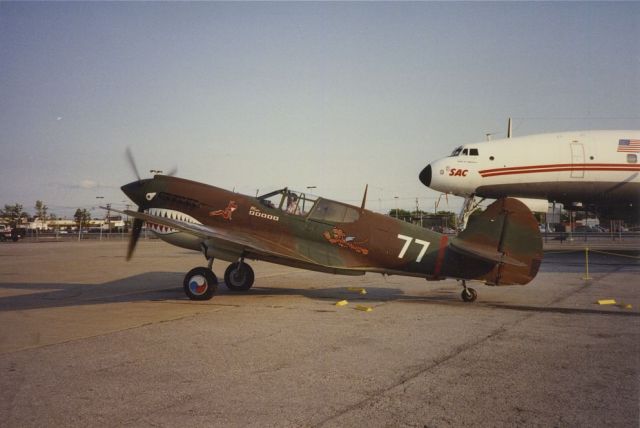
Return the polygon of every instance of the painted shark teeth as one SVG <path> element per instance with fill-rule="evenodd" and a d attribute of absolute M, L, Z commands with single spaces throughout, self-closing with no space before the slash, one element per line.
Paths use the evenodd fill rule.
<path fill-rule="evenodd" d="M 198 224 L 203 224 L 191 216 L 182 212 L 163 208 L 150 208 L 144 212 L 150 215 L 170 219 L 187 223 Z M 147 222 L 147 227 L 152 231 L 159 234 L 170 234 L 180 232 L 176 229 L 151 222 Z"/>

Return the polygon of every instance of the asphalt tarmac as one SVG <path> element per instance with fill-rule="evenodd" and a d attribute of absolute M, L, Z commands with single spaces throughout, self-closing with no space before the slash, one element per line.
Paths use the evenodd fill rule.
<path fill-rule="evenodd" d="M 480 296 L 475 303 L 462 303 L 457 281 L 427 282 L 421 279 L 372 275 L 349 277 L 315 273 L 259 262 L 251 263 L 257 275 L 253 290 L 243 294 L 229 292 L 221 283 L 218 296 L 207 302 L 189 302 L 181 288 L 184 272 L 205 262 L 202 256 L 153 240 L 140 242 L 132 262 L 124 262 L 125 241 L 0 244 L 0 427 L 55 426 L 429 426 L 639 426 L 640 333 L 640 265 L 637 251 L 590 252 L 589 280 L 584 280 L 584 252 L 570 248 L 547 253 L 538 278 L 525 287 L 492 287 L 472 284 Z M 226 265 L 216 261 L 213 269 L 221 278 Z M 598 299 L 614 299 L 619 305 L 597 305 Z M 372 307 L 370 313 L 354 309 L 357 305 Z M 345 298 L 350 304 L 338 308 L 335 303 Z M 349 287 L 366 288 L 365 295 Z"/>

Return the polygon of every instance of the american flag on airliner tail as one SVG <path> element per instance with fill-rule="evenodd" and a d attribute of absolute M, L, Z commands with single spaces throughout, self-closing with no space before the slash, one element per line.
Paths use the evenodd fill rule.
<path fill-rule="evenodd" d="M 640 152 L 640 140 L 636 139 L 620 139 L 618 145 L 617 152 L 630 152 L 635 153 Z"/>

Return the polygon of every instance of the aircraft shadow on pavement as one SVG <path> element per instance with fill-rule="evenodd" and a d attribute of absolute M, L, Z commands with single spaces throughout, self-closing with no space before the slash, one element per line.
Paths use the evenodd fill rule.
<path fill-rule="evenodd" d="M 34 309 L 64 307 L 113 303 L 153 301 L 174 301 L 178 300 L 189 302 L 182 288 L 183 274 L 174 272 L 150 272 L 100 284 L 66 283 L 20 283 L 10 282 L 0 283 L 0 290 L 24 290 L 24 294 L 19 293 L 0 297 L 0 312 Z M 219 281 L 217 297 L 207 302 L 198 302 L 198 304 L 209 303 L 213 304 L 220 303 L 219 297 L 226 296 L 258 298 L 259 297 L 296 295 L 314 299 L 378 300 L 391 300 L 410 297 L 405 295 L 400 288 L 375 288 L 373 295 L 361 296 L 343 287 L 310 288 L 304 289 L 265 287 L 256 286 L 248 292 L 232 292 L 227 289 L 222 281 Z M 445 298 L 455 300 L 455 296 Z M 434 299 L 443 299 L 435 295 Z"/>
<path fill-rule="evenodd" d="M 81 306 L 112 303 L 135 302 L 180 301 L 189 302 L 182 289 L 182 272 L 150 272 L 100 284 L 89 284 L 69 283 L 65 284 L 45 283 L 0 283 L 0 290 L 26 290 L 25 294 L 10 295 L 0 298 L 0 312 L 34 309 Z M 582 308 L 571 308 L 517 305 L 500 302 L 486 302 L 478 301 L 472 304 L 461 302 L 458 290 L 426 289 L 424 295 L 411 295 L 396 287 L 365 287 L 368 294 L 362 295 L 345 287 L 326 286 L 328 287 L 291 288 L 262 286 L 257 285 L 248 292 L 238 293 L 227 290 L 221 280 L 218 287 L 218 296 L 207 302 L 198 302 L 198 304 L 225 304 L 218 298 L 223 296 L 244 297 L 248 298 L 282 296 L 300 296 L 311 299 L 332 302 L 344 299 L 354 303 L 373 304 L 384 302 L 393 302 L 434 305 L 460 306 L 470 308 L 487 308 L 545 313 L 599 315 L 640 316 L 640 313 Z M 241 304 L 236 300 L 234 306 Z"/>
<path fill-rule="evenodd" d="M 366 285 L 361 287 L 353 287 L 357 289 L 364 288 L 368 292 L 363 296 L 354 290 L 350 290 L 346 287 L 341 287 L 329 286 L 321 288 L 316 287 L 304 288 L 292 288 L 257 286 L 253 288 L 250 293 L 254 296 L 300 296 L 317 300 L 325 300 L 333 302 L 341 300 L 345 300 L 352 301 L 356 303 L 377 302 L 404 301 L 411 301 L 429 303 L 439 302 L 457 304 L 459 303 L 464 304 L 460 299 L 460 293 L 456 291 L 441 290 L 425 288 L 425 295 L 413 295 L 407 294 L 402 288 L 388 287 L 367 287 Z"/>
<path fill-rule="evenodd" d="M 17 294 L 0 297 L 0 312 L 34 309 L 64 307 L 113 303 L 155 301 L 182 301 L 189 302 L 182 289 L 183 274 L 174 272 L 150 272 L 100 284 L 66 283 L 0 283 L 0 290 L 24 290 L 25 294 Z M 329 283 L 324 287 L 290 288 L 270 286 L 270 279 L 265 280 L 265 286 L 260 286 L 258 277 L 257 285 L 247 292 L 232 292 L 227 289 L 222 281 L 219 281 L 217 296 L 207 302 L 198 302 L 198 304 L 222 304 L 220 297 L 229 296 L 254 299 L 262 297 L 283 296 L 300 296 L 311 299 L 332 302 L 345 299 L 357 303 L 399 301 L 411 301 L 427 303 L 465 304 L 459 300 L 459 292 L 434 289 L 425 290 L 425 295 L 415 296 L 406 294 L 400 287 L 383 287 L 367 288 L 367 295 L 362 295 L 345 287 L 337 287 Z M 235 300 L 234 305 L 242 304 Z"/>
<path fill-rule="evenodd" d="M 0 312 L 31 309 L 61 307 L 88 305 L 121 302 L 130 302 L 147 301 L 167 298 L 167 293 L 171 292 L 171 298 L 185 297 L 181 287 L 183 275 L 175 272 L 150 272 L 100 284 L 60 283 L 0 283 L 0 290 L 25 290 L 26 294 L 11 295 L 0 298 Z"/>

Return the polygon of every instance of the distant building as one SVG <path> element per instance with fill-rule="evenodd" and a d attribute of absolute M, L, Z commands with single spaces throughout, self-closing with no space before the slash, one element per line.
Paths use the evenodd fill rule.
<path fill-rule="evenodd" d="M 53 230 L 77 230 L 77 222 L 71 219 L 47 220 L 40 220 L 39 218 L 35 218 L 34 220 L 26 224 L 25 227 L 31 230 L 38 230 L 42 231 Z M 89 220 L 88 225 L 89 228 L 96 228 L 104 230 L 119 230 L 125 227 L 125 222 L 122 217 L 122 216 L 109 216 L 109 222 L 105 219 L 95 219 Z"/>

